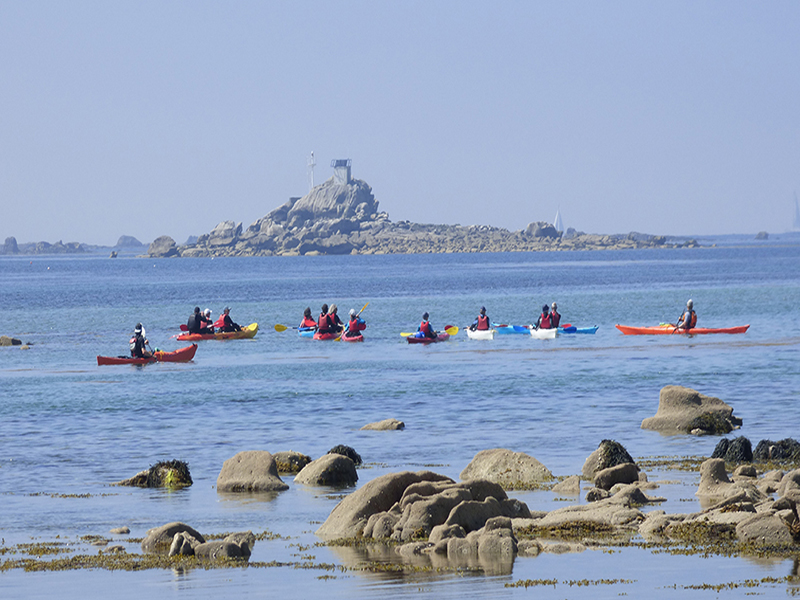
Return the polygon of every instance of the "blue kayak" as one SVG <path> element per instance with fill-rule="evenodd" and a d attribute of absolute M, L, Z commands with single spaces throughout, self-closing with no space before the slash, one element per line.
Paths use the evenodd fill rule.
<path fill-rule="evenodd" d="M 530 331 L 529 326 L 509 325 L 503 325 L 493 324 L 492 326 L 496 331 L 497 334 L 526 334 L 530 335 Z"/>
<path fill-rule="evenodd" d="M 316 330 L 313 328 L 308 327 L 310 328 L 300 328 L 298 329 L 298 333 L 300 337 L 304 337 L 313 338 L 314 334 Z"/>
<path fill-rule="evenodd" d="M 559 334 L 570 334 L 574 333 L 579 334 L 595 334 L 599 326 L 587 327 L 580 328 L 573 326 L 563 328 L 559 328 L 558 331 Z"/>

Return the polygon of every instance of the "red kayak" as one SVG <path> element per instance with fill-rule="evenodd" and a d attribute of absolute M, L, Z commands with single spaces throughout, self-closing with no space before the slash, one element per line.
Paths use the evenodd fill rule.
<path fill-rule="evenodd" d="M 144 358 L 137 358 L 121 356 L 115 357 L 97 356 L 97 361 L 98 365 L 111 365 L 130 364 L 139 365 L 157 362 L 188 362 L 192 360 L 195 355 L 197 348 L 197 344 L 193 344 L 187 347 L 170 352 L 158 351 L 154 352 L 152 357 Z"/>
<path fill-rule="evenodd" d="M 341 341 L 348 342 L 363 342 L 364 338 L 362 334 L 358 331 L 357 335 L 351 336 L 349 336 L 345 334 L 342 335 L 341 340 Z"/>
<path fill-rule="evenodd" d="M 691 335 L 714 334 L 738 334 L 745 333 L 748 329 L 750 325 L 725 328 L 693 328 L 689 330 L 682 329 L 678 329 L 673 325 L 668 325 L 645 327 L 640 327 L 626 326 L 617 324 L 615 327 L 625 335 L 658 335 L 687 334 Z"/>
<path fill-rule="evenodd" d="M 449 333 L 443 332 L 438 332 L 437 338 L 407 336 L 406 338 L 409 344 L 426 344 L 442 342 L 447 341 L 450 337 Z"/>
<path fill-rule="evenodd" d="M 340 337 L 340 333 L 329 332 L 325 333 L 321 333 L 318 331 L 314 333 L 313 338 L 315 340 L 334 340 Z"/>
<path fill-rule="evenodd" d="M 240 331 L 218 332 L 211 334 L 189 333 L 184 333 L 177 336 L 178 340 L 185 341 L 216 340 L 248 339 L 254 337 L 258 330 L 258 323 L 253 323 L 245 327 L 242 327 Z"/>

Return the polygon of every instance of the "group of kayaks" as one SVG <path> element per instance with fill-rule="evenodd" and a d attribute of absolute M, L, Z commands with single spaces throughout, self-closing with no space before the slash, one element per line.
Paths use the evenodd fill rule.
<path fill-rule="evenodd" d="M 568 324 L 563 327 L 546 329 L 523 325 L 492 324 L 492 328 L 487 330 L 474 330 L 466 328 L 468 338 L 476 340 L 493 340 L 495 335 L 526 334 L 535 339 L 555 339 L 557 335 L 572 334 L 595 334 L 599 326 L 579 327 Z M 721 328 L 699 328 L 683 329 L 671 324 L 641 327 L 616 324 L 616 328 L 625 335 L 690 335 L 723 334 L 741 334 L 746 332 L 750 325 Z M 197 350 L 197 343 L 171 352 L 157 350 L 149 357 L 144 358 L 97 356 L 97 365 L 109 365 L 130 364 L 139 365 L 157 362 L 187 362 L 193 359 Z M 258 331 L 258 323 L 252 323 L 238 331 L 218 332 L 205 334 L 185 332 L 177 336 L 178 340 L 195 342 L 203 340 L 228 340 L 253 338 Z M 364 342 L 363 335 L 359 332 L 353 336 L 340 332 L 321 333 L 313 328 L 296 328 L 300 337 L 312 338 L 316 340 L 330 340 L 352 342 Z M 409 344 L 429 344 L 447 341 L 459 331 L 458 327 L 448 325 L 434 337 L 424 337 L 416 333 L 407 333 L 401 334 Z M 288 327 L 275 325 L 276 331 L 283 331 Z"/>

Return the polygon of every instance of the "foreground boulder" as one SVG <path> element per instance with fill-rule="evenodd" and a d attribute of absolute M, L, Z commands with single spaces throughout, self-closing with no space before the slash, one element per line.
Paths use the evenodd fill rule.
<path fill-rule="evenodd" d="M 276 462 L 270 453 L 266 451 L 247 451 L 239 453 L 224 463 L 217 480 L 217 492 L 258 492 L 281 491 L 288 489 L 288 485 L 281 480 L 278 474 Z"/>
<path fill-rule="evenodd" d="M 165 488 L 176 489 L 191 486 L 193 482 L 189 470 L 187 463 L 179 460 L 174 460 L 170 461 L 161 461 L 152 466 L 148 470 L 142 471 L 128 479 L 117 482 L 111 485 L 124 486 L 128 486 L 148 488 Z"/>
<path fill-rule="evenodd" d="M 641 425 L 642 429 L 649 429 L 671 434 L 688 433 L 725 434 L 742 425 L 742 421 L 732 415 L 733 408 L 718 398 L 706 396 L 692 389 L 680 386 L 665 386 L 660 392 L 658 409 L 655 416 L 644 419 Z"/>
<path fill-rule="evenodd" d="M 315 533 L 319 536 L 326 539 L 347 538 L 361 536 L 371 515 L 389 510 L 399 502 L 407 488 L 414 483 L 425 482 L 439 482 L 444 481 L 455 483 L 449 478 L 429 471 L 407 472 L 389 474 L 376 478 L 345 498 L 336 506 L 323 524 Z"/>
<path fill-rule="evenodd" d="M 696 495 L 700 497 L 715 499 L 724 499 L 737 498 L 754 503 L 766 499 L 766 495 L 762 492 L 751 482 L 744 480 L 731 482 L 727 475 L 724 460 L 711 458 L 703 462 L 700 467 L 701 478 Z"/>
<path fill-rule="evenodd" d="M 181 522 L 173 522 L 148 530 L 141 546 L 143 551 L 147 553 L 167 553 L 172 545 L 174 537 L 178 534 L 185 533 L 192 539 L 200 543 L 204 543 L 205 539 L 202 535 L 191 527 Z"/>
<path fill-rule="evenodd" d="M 462 480 L 482 479 L 498 483 L 506 489 L 522 489 L 532 487 L 541 482 L 554 480 L 554 476 L 546 467 L 535 458 L 523 453 L 519 453 L 504 449 L 492 449 L 479 452 L 459 475 Z"/>
<path fill-rule="evenodd" d="M 587 457 L 582 468 L 582 475 L 587 479 L 594 479 L 597 473 L 603 470 L 623 464 L 635 464 L 635 462 L 625 448 L 618 442 L 611 440 L 602 440 L 597 449 Z"/>
<path fill-rule="evenodd" d="M 307 464 L 295 477 L 294 482 L 308 485 L 331 486 L 354 486 L 358 480 L 355 463 L 349 458 L 339 454 L 327 454 Z"/>

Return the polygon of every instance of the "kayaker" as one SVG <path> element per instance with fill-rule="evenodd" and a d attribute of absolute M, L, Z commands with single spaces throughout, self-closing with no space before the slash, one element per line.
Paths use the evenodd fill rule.
<path fill-rule="evenodd" d="M 319 317 L 317 327 L 318 327 L 317 331 L 321 334 L 330 333 L 333 331 L 332 322 L 328 313 L 328 304 L 323 304 L 321 308 L 321 313 Z"/>
<path fill-rule="evenodd" d="M 135 327 L 133 335 L 129 342 L 131 354 L 131 357 L 136 358 L 148 358 L 152 357 L 152 353 L 147 350 L 145 346 L 149 345 L 149 341 L 145 337 L 144 329 L 141 323 L 137 323 Z"/>
<path fill-rule="evenodd" d="M 557 305 L 554 301 L 551 306 L 550 315 L 550 319 L 552 328 L 558 328 L 560 324 L 561 315 L 557 311 Z"/>
<path fill-rule="evenodd" d="M 225 307 L 223 311 L 222 322 L 222 326 L 218 328 L 220 332 L 232 332 L 241 331 L 241 327 L 237 323 L 233 322 L 229 314 L 230 312 L 230 307 Z"/>
<path fill-rule="evenodd" d="M 187 325 L 189 333 L 201 333 L 203 326 L 202 315 L 200 311 L 200 307 L 197 305 L 187 321 Z"/>
<path fill-rule="evenodd" d="M 438 336 L 429 321 L 429 315 L 426 311 L 422 317 L 422 321 L 418 329 L 418 333 L 417 337 L 426 337 L 434 339 Z"/>
<path fill-rule="evenodd" d="M 207 333 L 214 333 L 213 326 L 213 321 L 211 317 L 212 313 L 211 308 L 206 308 L 202 315 L 201 320 L 203 327 L 208 330 Z"/>
<path fill-rule="evenodd" d="M 331 331 L 335 333 L 339 333 L 343 330 L 344 324 L 338 316 L 338 308 L 336 304 L 332 304 L 330 308 L 329 317 L 332 327 Z"/>
<path fill-rule="evenodd" d="M 553 328 L 551 317 L 549 313 L 549 305 L 543 305 L 542 312 L 537 320 L 535 325 L 536 329 L 549 329 Z"/>
<path fill-rule="evenodd" d="M 310 307 L 306 307 L 303 315 L 303 319 L 299 327 L 302 330 L 317 329 L 317 322 L 312 318 L 311 311 Z"/>
<path fill-rule="evenodd" d="M 488 330 L 491 328 L 490 323 L 490 318 L 486 314 L 486 307 L 481 307 L 479 316 L 475 320 L 469 329 L 473 331 L 478 330 Z"/>
<path fill-rule="evenodd" d="M 349 321 L 345 327 L 344 336 L 347 337 L 356 337 L 366 328 L 366 324 L 364 320 L 360 318 L 354 309 L 351 309 L 349 313 Z"/>
<path fill-rule="evenodd" d="M 696 326 L 697 319 L 697 315 L 693 308 L 693 303 L 692 299 L 689 299 L 686 304 L 686 308 L 677 322 L 676 329 L 690 330 Z"/>

